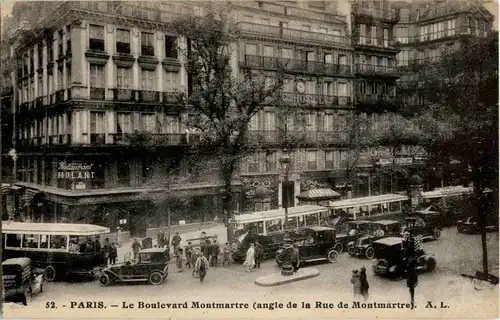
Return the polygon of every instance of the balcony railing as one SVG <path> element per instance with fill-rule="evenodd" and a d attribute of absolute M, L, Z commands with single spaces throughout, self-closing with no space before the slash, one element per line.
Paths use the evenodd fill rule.
<path fill-rule="evenodd" d="M 384 76 L 399 77 L 399 72 L 397 68 L 398 67 L 388 66 L 379 65 L 367 64 L 357 64 L 355 65 L 356 69 L 356 73 L 366 75 L 370 75 L 375 76 L 377 75 Z"/>
<path fill-rule="evenodd" d="M 335 35 L 325 33 L 310 31 L 286 28 L 278 26 L 265 25 L 247 22 L 239 22 L 236 26 L 238 32 L 243 33 L 256 34 L 294 40 L 302 40 L 314 42 L 334 44 L 347 45 L 349 44 L 349 38 L 345 36 Z"/>
<path fill-rule="evenodd" d="M 398 9 L 392 8 L 376 8 L 367 6 L 360 4 L 356 3 L 352 5 L 352 13 L 356 15 L 363 15 L 370 16 L 376 18 L 393 21 L 399 21 L 400 17 Z"/>
<path fill-rule="evenodd" d="M 166 104 L 180 104 L 182 101 L 182 94 L 179 92 L 164 92 L 162 93 L 163 103 Z"/>
<path fill-rule="evenodd" d="M 105 88 L 95 88 L 91 87 L 90 90 L 90 99 L 104 100 L 105 98 Z"/>
<path fill-rule="evenodd" d="M 396 96 L 392 96 L 384 94 L 363 94 L 358 93 L 356 96 L 357 101 L 362 103 L 369 104 L 376 104 L 380 102 L 382 102 L 388 104 L 397 104 L 399 101 Z"/>
<path fill-rule="evenodd" d="M 291 105 L 312 106 L 312 107 L 317 106 L 331 107 L 340 106 L 347 106 L 352 104 L 351 97 L 347 96 L 324 95 L 322 94 L 306 94 L 288 93 L 284 92 L 279 95 L 279 99 L 285 104 Z M 277 100 L 272 98 L 269 100 Z"/>
<path fill-rule="evenodd" d="M 320 145 L 329 144 L 337 144 L 346 143 L 348 140 L 348 132 L 339 130 L 333 131 L 317 131 L 295 130 L 288 131 L 286 134 L 284 132 L 277 130 L 250 130 L 248 133 L 248 138 L 253 142 L 259 144 L 286 144 L 288 143 Z"/>
<path fill-rule="evenodd" d="M 277 69 L 282 68 L 290 71 L 299 72 L 306 72 L 322 74 L 349 75 L 351 70 L 349 65 L 327 63 L 319 61 L 310 61 L 295 59 L 271 57 L 256 55 L 245 55 L 245 66 L 252 68 Z"/>
<path fill-rule="evenodd" d="M 386 39 L 378 37 L 356 36 L 353 40 L 353 44 L 356 46 L 367 46 L 381 48 L 394 49 L 396 46 L 396 41 L 392 39 Z"/>
<path fill-rule="evenodd" d="M 431 33 L 422 34 L 417 36 L 405 37 L 396 38 L 396 45 L 405 45 L 417 43 L 421 43 L 441 40 L 445 40 L 451 38 L 459 36 L 469 36 L 486 37 L 488 33 L 488 30 L 483 30 L 472 28 L 465 26 L 460 27 L 451 29 L 446 29 L 439 31 Z"/>
<path fill-rule="evenodd" d="M 90 136 L 90 143 L 93 144 L 98 145 L 105 144 L 105 134 L 103 133 L 91 133 Z"/>
<path fill-rule="evenodd" d="M 135 101 L 135 91 L 134 91 L 131 89 L 122 89 L 116 88 L 114 89 L 113 90 L 114 97 L 114 101 L 125 102 L 131 102 Z"/>
<path fill-rule="evenodd" d="M 139 102 L 144 103 L 154 103 L 159 102 L 159 92 L 157 91 L 150 91 L 140 90 L 139 93 Z"/>
<path fill-rule="evenodd" d="M 248 137 L 250 141 L 256 143 L 271 144 L 275 144 L 280 142 L 280 132 L 276 130 L 249 130 L 248 133 Z"/>

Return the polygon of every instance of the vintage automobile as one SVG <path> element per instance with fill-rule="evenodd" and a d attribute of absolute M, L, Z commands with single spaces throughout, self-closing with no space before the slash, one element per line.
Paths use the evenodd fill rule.
<path fill-rule="evenodd" d="M 334 229 L 327 227 L 307 227 L 299 230 L 296 238 L 292 240 L 293 246 L 297 248 L 299 253 L 300 263 L 302 263 L 325 260 L 331 263 L 337 262 L 338 253 L 334 248 L 336 241 L 336 233 Z M 276 254 L 276 262 L 280 267 L 282 263 L 282 259 L 283 249 L 279 249 Z"/>
<path fill-rule="evenodd" d="M 421 235 L 423 239 L 427 239 L 431 238 L 437 241 L 441 236 L 443 226 L 442 219 L 441 215 L 432 211 L 418 211 L 410 214 L 409 216 L 416 218 L 414 233 L 417 235 Z M 407 228 L 403 228 L 401 234 L 403 234 L 409 228 L 405 227 Z"/>
<path fill-rule="evenodd" d="M 4 300 L 8 302 L 20 302 L 26 305 L 29 299 L 36 294 L 43 291 L 43 274 L 38 274 L 34 273 L 34 270 L 31 265 L 31 260 L 28 258 L 13 258 L 5 260 L 2 264 L 3 274 L 2 278 L 4 286 Z"/>
<path fill-rule="evenodd" d="M 388 237 L 376 241 L 372 244 L 375 252 L 375 257 L 377 261 L 373 266 L 373 270 L 376 275 L 385 276 L 393 278 L 404 278 L 406 273 L 406 268 L 407 264 L 405 254 L 403 250 L 403 239 L 398 237 Z M 421 249 L 417 249 L 417 272 L 433 272 L 436 266 L 436 261 L 432 254 L 427 254 Z"/>
<path fill-rule="evenodd" d="M 349 254 L 352 256 L 363 256 L 369 259 L 373 259 L 374 255 L 373 242 L 386 237 L 393 236 L 398 236 L 401 232 L 402 226 L 401 222 L 394 220 L 381 220 L 377 221 L 373 221 L 371 226 L 372 228 L 370 233 L 360 237 L 354 245 L 349 247 Z"/>
<path fill-rule="evenodd" d="M 114 283 L 137 282 L 147 282 L 153 285 L 160 285 L 168 277 L 169 248 L 151 248 L 140 251 L 137 260 L 128 260 L 124 263 L 115 264 L 101 270 L 101 274 L 99 276 L 99 282 L 101 286 L 107 286 Z"/>
<path fill-rule="evenodd" d="M 475 216 L 471 216 L 463 220 L 459 220 L 457 224 L 457 231 L 460 233 L 468 233 L 472 234 L 476 233 L 480 233 L 479 217 Z M 499 227 L 499 220 L 497 216 L 491 214 L 486 217 L 486 231 L 497 231 Z"/>
<path fill-rule="evenodd" d="M 372 222 L 364 220 L 349 220 L 336 227 L 336 242 L 334 246 L 335 250 L 339 253 L 345 252 L 345 251 L 349 252 L 351 247 L 354 246 L 359 237 L 370 233 L 372 229 Z"/>

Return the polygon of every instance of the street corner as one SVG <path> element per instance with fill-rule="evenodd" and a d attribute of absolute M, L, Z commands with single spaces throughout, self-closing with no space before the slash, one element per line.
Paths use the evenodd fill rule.
<path fill-rule="evenodd" d="M 288 276 L 283 276 L 280 271 L 269 275 L 260 277 L 255 280 L 256 285 L 264 287 L 277 286 L 293 282 L 295 282 L 312 278 L 319 276 L 320 273 L 318 269 L 314 268 L 304 268 L 300 269 L 292 275 Z"/>

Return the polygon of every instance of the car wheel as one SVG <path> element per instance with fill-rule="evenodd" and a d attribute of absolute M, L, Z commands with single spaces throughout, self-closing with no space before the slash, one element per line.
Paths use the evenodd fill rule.
<path fill-rule="evenodd" d="M 348 251 L 349 255 L 354 256 L 355 256 L 355 247 L 352 245 L 348 247 Z"/>
<path fill-rule="evenodd" d="M 333 263 L 335 263 L 336 262 L 338 258 L 338 254 L 337 251 L 336 251 L 332 249 L 328 252 L 327 257 L 328 262 Z"/>
<path fill-rule="evenodd" d="M 435 240 L 438 240 L 441 236 L 441 230 L 436 228 L 433 233 L 433 236 Z"/>
<path fill-rule="evenodd" d="M 49 266 L 45 268 L 44 273 L 44 279 L 49 282 L 51 282 L 55 280 L 56 276 L 56 271 L 54 267 L 53 266 Z"/>
<path fill-rule="evenodd" d="M 105 273 L 104 273 L 99 276 L 99 282 L 100 286 L 105 287 L 107 287 L 111 282 L 110 277 Z"/>
<path fill-rule="evenodd" d="M 163 279 L 163 275 L 158 271 L 154 271 L 150 274 L 149 279 L 149 283 L 153 285 L 159 285 L 162 283 Z"/>
<path fill-rule="evenodd" d="M 365 257 L 370 260 L 374 258 L 375 252 L 373 247 L 368 247 L 365 251 Z"/>
<path fill-rule="evenodd" d="M 343 247 L 342 243 L 338 242 L 334 245 L 333 249 L 339 253 L 342 253 L 343 251 Z"/>
<path fill-rule="evenodd" d="M 429 257 L 426 262 L 426 271 L 429 272 L 433 272 L 435 270 L 436 266 L 436 261 L 433 257 Z"/>
<path fill-rule="evenodd" d="M 378 268 L 382 268 L 386 270 L 387 271 L 384 273 L 388 273 L 389 264 L 387 260 L 383 259 L 379 259 L 381 260 L 377 260 L 374 270 L 378 270 Z M 376 271 L 375 273 L 377 273 Z"/>

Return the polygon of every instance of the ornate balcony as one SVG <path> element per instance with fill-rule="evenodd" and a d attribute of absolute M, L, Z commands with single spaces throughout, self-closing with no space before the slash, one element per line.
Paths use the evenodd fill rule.
<path fill-rule="evenodd" d="M 386 39 L 378 37 L 370 37 L 357 35 L 353 37 L 353 46 L 358 49 L 372 50 L 379 51 L 383 51 L 396 53 L 400 51 L 395 40 L 391 39 Z"/>
<path fill-rule="evenodd" d="M 182 102 L 182 93 L 178 92 L 163 92 L 162 95 L 163 100 L 163 104 L 171 104 L 175 105 L 183 103 Z"/>
<path fill-rule="evenodd" d="M 244 66 L 250 68 L 255 68 L 275 70 L 281 68 L 283 68 L 292 73 L 306 73 L 326 75 L 345 76 L 351 76 L 351 69 L 350 65 L 343 65 L 328 63 L 317 61 L 307 61 L 303 60 L 273 57 L 269 57 L 257 55 L 245 55 L 245 60 L 243 63 Z"/>
<path fill-rule="evenodd" d="M 238 22 L 236 26 L 237 32 L 242 35 L 249 35 L 254 36 L 258 35 L 286 40 L 294 40 L 317 43 L 332 45 L 337 45 L 346 46 L 350 44 L 349 38 L 345 36 L 335 35 L 324 33 L 294 29 L 277 26 L 266 25 L 247 22 Z"/>
<path fill-rule="evenodd" d="M 360 18 L 365 20 L 368 19 L 376 19 L 386 21 L 394 24 L 400 21 L 400 17 L 399 10 L 394 8 L 381 8 L 371 7 L 358 3 L 353 3 L 351 9 L 352 7 L 352 12 L 356 18 Z"/>
<path fill-rule="evenodd" d="M 368 64 L 355 64 L 355 71 L 356 75 L 366 76 L 370 77 L 393 78 L 397 79 L 400 75 L 397 67 L 389 66 L 378 65 Z"/>
<path fill-rule="evenodd" d="M 113 89 L 113 97 L 114 101 L 121 102 L 134 102 L 135 100 L 135 91 L 131 89 L 122 89 L 117 88 Z"/>
<path fill-rule="evenodd" d="M 158 103 L 159 101 L 159 92 L 157 91 L 150 91 L 140 90 L 139 93 L 139 102 L 142 103 Z"/>
<path fill-rule="evenodd" d="M 248 133 L 248 138 L 251 143 L 264 144 L 278 144 L 280 141 L 280 132 L 276 130 L 249 130 Z"/>
<path fill-rule="evenodd" d="M 282 92 L 279 97 L 284 104 L 308 107 L 328 108 L 341 107 L 348 107 L 352 105 L 351 97 L 345 96 L 324 95 L 320 94 L 308 94 L 288 93 Z"/>
<path fill-rule="evenodd" d="M 100 100 L 104 100 L 105 98 L 105 88 L 95 88 L 91 87 L 90 90 L 90 99 Z"/>

